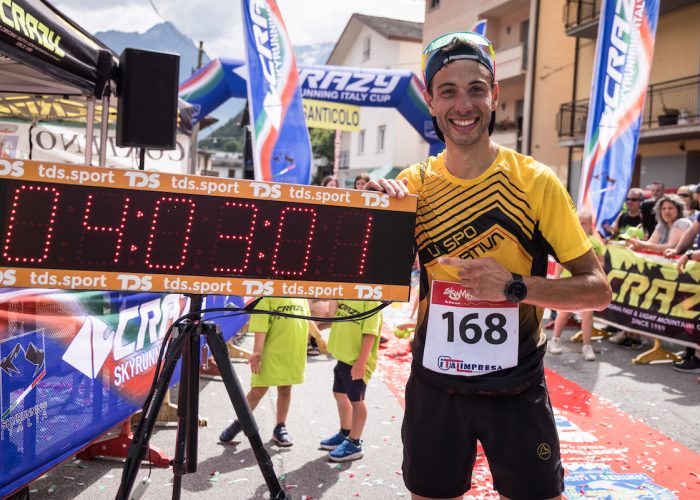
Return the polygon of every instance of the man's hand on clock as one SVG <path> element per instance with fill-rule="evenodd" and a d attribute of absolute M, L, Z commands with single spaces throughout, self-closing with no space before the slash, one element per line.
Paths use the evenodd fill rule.
<path fill-rule="evenodd" d="M 443 265 L 453 266 L 457 268 L 461 284 L 468 289 L 471 294 L 475 297 L 483 300 L 496 301 L 501 301 L 505 300 L 504 290 L 506 285 L 512 278 L 512 274 L 492 258 L 472 259 L 467 260 L 453 257 L 443 256 L 439 258 L 438 262 Z"/>
<path fill-rule="evenodd" d="M 379 178 L 378 180 L 371 180 L 365 185 L 364 190 L 367 190 L 384 192 L 391 197 L 402 198 L 409 193 L 407 186 L 408 180 L 404 178 L 400 180 Z"/>

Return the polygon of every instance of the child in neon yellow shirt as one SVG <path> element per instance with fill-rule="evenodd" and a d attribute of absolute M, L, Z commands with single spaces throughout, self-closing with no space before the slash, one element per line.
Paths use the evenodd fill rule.
<path fill-rule="evenodd" d="M 291 402 L 291 385 L 303 383 L 306 364 L 306 350 L 308 334 L 308 320 L 265 314 L 251 314 L 249 330 L 255 333 L 255 341 L 252 355 L 249 360 L 252 372 L 251 381 L 251 388 L 246 397 L 251 410 L 255 408 L 270 387 L 275 386 L 278 394 L 276 411 L 277 423 L 273 432 L 273 440 L 280 446 L 287 447 L 293 445 L 293 440 L 287 431 L 285 422 Z M 307 299 L 264 297 L 254 309 L 281 312 L 303 316 L 309 316 L 310 312 Z M 222 432 L 219 439 L 223 442 L 231 441 L 242 429 L 240 422 L 236 420 Z"/>
<path fill-rule="evenodd" d="M 338 361 L 334 370 L 333 392 L 338 408 L 340 420 L 340 431 L 335 435 L 320 442 L 322 449 L 330 450 L 328 457 L 333 461 L 339 462 L 358 459 L 363 457 L 361 436 L 367 417 L 367 410 L 364 398 L 367 384 L 376 366 L 382 319 L 380 311 L 366 319 L 333 323 L 328 344 L 328 350 Z M 331 306 L 331 313 L 338 317 L 345 317 L 368 311 L 378 306 L 380 302 L 372 301 L 362 301 L 340 300 Z"/>

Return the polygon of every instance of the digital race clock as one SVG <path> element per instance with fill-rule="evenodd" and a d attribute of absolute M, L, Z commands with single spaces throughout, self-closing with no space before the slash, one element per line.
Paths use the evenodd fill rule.
<path fill-rule="evenodd" d="M 360 299 L 408 300 L 412 264 L 416 198 L 393 199 L 381 193 L 264 182 L 25 161 L 0 160 L 0 286 L 170 292 L 206 294 L 263 295 Z"/>

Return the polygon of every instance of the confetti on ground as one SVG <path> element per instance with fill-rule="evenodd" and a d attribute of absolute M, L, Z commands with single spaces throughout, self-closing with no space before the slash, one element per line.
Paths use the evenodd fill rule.
<path fill-rule="evenodd" d="M 218 471 L 216 471 L 212 473 L 210 479 L 209 477 L 209 481 L 214 483 L 219 481 L 220 472 Z"/>
<path fill-rule="evenodd" d="M 248 478 L 240 478 L 238 479 L 230 480 L 229 479 L 228 484 L 234 484 L 236 483 L 248 481 Z"/>
<path fill-rule="evenodd" d="M 51 484 L 48 489 L 48 493 L 53 494 L 56 490 L 57 488 L 55 484 Z"/>

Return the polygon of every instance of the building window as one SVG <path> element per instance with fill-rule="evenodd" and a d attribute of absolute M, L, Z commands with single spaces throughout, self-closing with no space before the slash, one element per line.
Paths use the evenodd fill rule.
<path fill-rule="evenodd" d="M 371 51 L 371 36 L 367 35 L 364 39 L 363 44 L 363 62 L 369 60 Z"/>
<path fill-rule="evenodd" d="M 237 173 L 236 169 L 228 169 L 228 178 L 235 178 L 237 177 L 236 173 Z"/>
<path fill-rule="evenodd" d="M 430 0 L 430 9 L 433 10 L 439 8 L 440 2 L 440 0 Z"/>
<path fill-rule="evenodd" d="M 378 127 L 377 140 L 377 152 L 382 153 L 380 152 L 384 152 L 385 148 L 386 129 L 386 125 L 382 125 Z"/>
<path fill-rule="evenodd" d="M 340 150 L 339 156 L 338 167 L 341 169 L 345 169 L 349 168 L 349 151 L 345 150 L 341 151 Z"/>
<path fill-rule="evenodd" d="M 358 154 L 362 154 L 364 153 L 365 145 L 365 130 L 361 130 L 358 135 Z"/>

